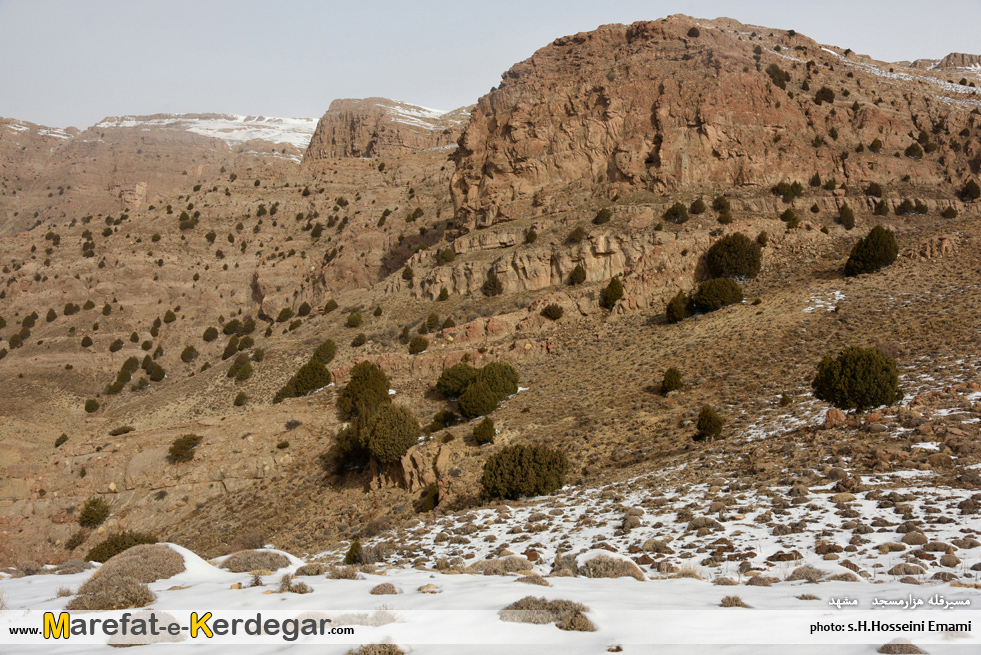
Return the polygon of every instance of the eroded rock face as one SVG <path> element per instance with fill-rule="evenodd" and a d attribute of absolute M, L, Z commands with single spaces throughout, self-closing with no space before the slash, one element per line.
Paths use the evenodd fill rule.
<path fill-rule="evenodd" d="M 887 68 L 833 53 L 800 34 L 765 29 L 758 36 L 751 26 L 674 16 L 663 20 L 601 27 L 594 31 L 560 38 L 506 72 L 500 86 L 479 100 L 460 142 L 451 189 L 460 227 L 471 229 L 549 211 L 597 196 L 612 198 L 639 191 L 669 194 L 684 192 L 709 193 L 731 188 L 767 188 L 782 181 L 801 180 L 802 171 L 818 172 L 823 178 L 847 177 L 850 184 L 909 175 L 917 184 L 939 184 L 968 175 L 973 146 L 952 148 L 941 135 L 933 137 L 939 148 L 922 160 L 901 156 L 914 135 L 943 123 L 952 135 L 978 117 L 968 115 L 972 104 L 961 101 L 973 93 L 933 77 L 896 79 Z M 773 65 L 791 76 L 783 90 L 766 71 Z M 816 103 L 814 94 L 825 85 L 835 92 L 837 101 Z M 884 145 L 878 156 L 866 148 L 877 137 Z M 699 36 L 688 36 L 697 24 Z"/>
<path fill-rule="evenodd" d="M 346 157 L 377 157 L 429 149 L 453 147 L 469 115 L 466 107 L 447 112 L 429 109 L 383 98 L 335 99 L 319 122 L 306 153 L 305 162 Z"/>

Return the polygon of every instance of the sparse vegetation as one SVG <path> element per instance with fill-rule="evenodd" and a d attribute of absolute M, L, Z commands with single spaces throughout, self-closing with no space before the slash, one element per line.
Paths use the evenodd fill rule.
<path fill-rule="evenodd" d="M 96 496 L 89 499 L 85 504 L 78 517 L 78 524 L 83 528 L 96 528 L 102 524 L 109 517 L 111 509 L 109 504 L 105 499 L 100 496 Z"/>
<path fill-rule="evenodd" d="M 202 441 L 200 436 L 193 434 L 185 434 L 175 440 L 171 445 L 168 452 L 170 462 L 176 464 L 189 462 L 193 460 L 195 450 Z"/>

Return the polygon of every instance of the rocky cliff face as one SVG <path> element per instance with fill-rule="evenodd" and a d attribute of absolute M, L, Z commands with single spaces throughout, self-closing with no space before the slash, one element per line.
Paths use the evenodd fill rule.
<path fill-rule="evenodd" d="M 796 33 L 740 25 L 731 20 L 703 21 L 677 16 L 656 21 L 604 26 L 594 31 L 560 38 L 506 72 L 498 89 L 481 98 L 461 139 L 451 189 L 461 228 L 485 227 L 496 222 L 572 207 L 595 195 L 610 198 L 640 190 L 664 194 L 706 194 L 735 189 L 763 189 L 788 179 L 804 181 L 813 172 L 853 184 L 875 179 L 885 183 L 909 176 L 917 183 L 936 184 L 962 179 L 978 162 L 978 139 L 952 139 L 965 126 L 977 123 L 968 113 L 979 105 L 977 90 L 926 75 L 898 75 L 845 51 L 842 55 Z M 914 160 L 901 155 L 923 129 L 937 147 L 930 156 Z M 814 96 L 824 86 L 834 92 L 835 100 L 819 102 Z M 878 156 L 866 147 L 876 138 L 885 145 Z"/>
<path fill-rule="evenodd" d="M 305 155 L 305 162 L 346 157 L 377 157 L 438 148 L 451 147 L 455 144 L 469 116 L 467 107 L 447 112 L 425 108 L 384 98 L 342 99 L 333 101 L 319 123 Z"/>

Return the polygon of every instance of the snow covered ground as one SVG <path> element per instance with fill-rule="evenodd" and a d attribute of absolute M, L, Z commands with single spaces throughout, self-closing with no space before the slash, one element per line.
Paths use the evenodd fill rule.
<path fill-rule="evenodd" d="M 272 142 L 289 144 L 303 150 L 308 146 L 317 125 L 318 119 L 310 118 L 281 118 L 258 116 L 246 116 L 230 114 L 163 114 L 145 117 L 135 116 L 110 117 L 97 124 L 94 128 L 137 127 L 149 127 L 185 130 L 200 135 L 217 138 L 233 145 L 244 143 L 251 140 L 263 140 Z"/>

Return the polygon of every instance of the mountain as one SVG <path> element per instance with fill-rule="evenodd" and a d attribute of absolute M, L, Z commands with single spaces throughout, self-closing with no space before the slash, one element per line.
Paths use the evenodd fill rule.
<path fill-rule="evenodd" d="M 878 576 L 900 556 L 944 583 L 974 565 L 974 532 L 954 538 L 954 522 L 977 514 L 981 456 L 977 319 L 981 204 L 974 194 L 981 140 L 976 74 L 879 62 L 791 31 L 676 16 L 559 38 L 505 72 L 500 86 L 464 110 L 444 113 L 382 99 L 336 101 L 317 123 L 209 115 L 112 118 L 82 132 L 3 122 L 5 235 L 0 236 L 0 564 L 12 566 L 76 559 L 122 529 L 148 532 L 209 557 L 264 544 L 333 560 L 357 537 L 378 556 L 377 567 L 473 572 L 472 563 L 522 553 L 539 574 L 574 575 L 577 550 L 602 549 L 630 559 L 651 578 L 685 571 L 741 579 L 743 565 L 765 580 L 799 559 L 837 575 Z M 332 457 L 352 425 L 336 408 L 356 364 L 375 363 L 389 376 L 388 395 L 425 428 L 422 439 L 394 461 L 345 466 Z M 822 358 L 853 346 L 871 347 L 896 360 L 904 400 L 864 413 L 844 414 L 815 398 L 811 384 Z M 554 497 L 490 503 L 480 495 L 484 464 L 512 444 L 561 448 L 569 460 L 565 491 Z M 735 281 L 745 300 L 671 324 L 666 304 L 695 292 L 711 277 L 706 254 L 712 246 L 739 233 L 762 250 L 759 275 Z M 474 422 L 459 420 L 460 403 L 435 385 L 443 370 L 461 364 L 510 363 L 519 375 L 519 389 L 491 413 L 493 443 L 477 443 Z M 845 264 L 860 239 L 880 223 L 895 235 L 898 259 L 876 273 L 845 277 Z M 697 439 L 696 425 L 706 405 L 725 420 L 721 440 Z M 97 528 L 82 528 L 78 516 L 92 497 L 107 501 L 111 515 Z M 284 398 L 279 394 L 302 369 L 317 382 L 310 394 Z M 325 376 L 309 361 L 328 338 L 336 345 Z M 664 394 L 661 385 L 668 367 L 679 367 L 685 386 Z M 201 437 L 185 462 L 170 453 L 187 435 Z M 778 579 L 771 598 L 790 603 L 799 588 Z M 582 512 L 582 504 L 601 503 L 602 513 Z"/>

